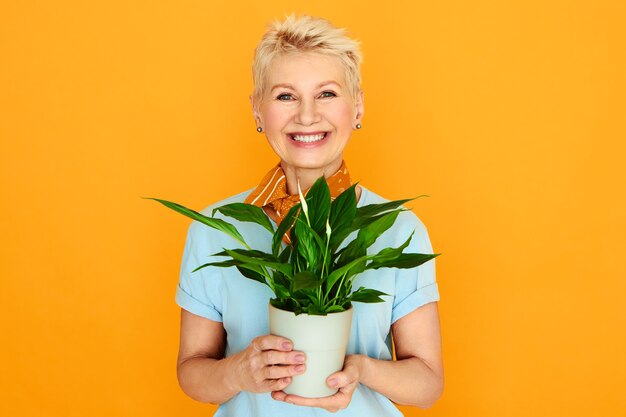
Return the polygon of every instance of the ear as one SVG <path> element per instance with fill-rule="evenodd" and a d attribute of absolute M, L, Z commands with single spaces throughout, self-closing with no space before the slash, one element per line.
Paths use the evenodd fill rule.
<path fill-rule="evenodd" d="M 249 97 L 253 113 L 253 116 L 257 127 L 260 126 L 261 121 L 258 109 L 258 103 L 256 103 L 253 97 L 253 95 L 250 95 Z"/>
<path fill-rule="evenodd" d="M 354 123 L 361 123 L 364 112 L 364 94 L 362 90 L 358 93 L 355 104 L 356 113 L 355 116 Z"/>
<path fill-rule="evenodd" d="M 258 113 L 255 101 L 254 100 L 253 95 L 250 95 L 249 98 L 255 120 L 258 120 Z"/>

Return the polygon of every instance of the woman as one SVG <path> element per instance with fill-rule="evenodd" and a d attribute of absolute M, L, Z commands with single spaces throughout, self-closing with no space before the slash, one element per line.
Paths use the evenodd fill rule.
<path fill-rule="evenodd" d="M 205 268 L 192 275 L 191 271 L 206 260 L 207 255 L 234 245 L 224 234 L 195 222 L 190 226 L 175 300 L 182 307 L 180 348 L 177 369 L 180 386 L 187 395 L 199 401 L 220 404 L 216 416 L 315 416 L 327 414 L 322 410 L 353 416 L 396 416 L 401 414 L 393 403 L 428 408 L 440 397 L 444 384 L 437 302 L 439 298 L 433 260 L 412 270 L 384 269 L 364 273 L 358 279 L 364 286 L 378 289 L 392 295 L 383 304 L 354 304 L 354 318 L 344 368 L 327 379 L 329 386 L 340 389 L 334 396 L 312 399 L 289 395 L 282 391 L 294 377 L 306 369 L 306 358 L 285 338 L 269 335 L 267 304 L 272 295 L 268 287 L 242 277 L 235 268 Z M 256 49 L 253 67 L 255 86 L 251 101 L 258 132 L 264 132 L 270 145 L 280 160 L 256 188 L 219 202 L 203 211 L 209 214 L 214 206 L 243 201 L 260 206 L 277 224 L 297 200 L 298 181 L 304 191 L 324 174 L 334 197 L 352 184 L 342 155 L 353 131 L 360 128 L 364 109 L 359 70 L 361 59 L 357 44 L 325 20 L 306 16 L 299 18 L 291 16 L 268 30 Z M 380 248 L 399 245 L 415 229 L 415 235 L 407 252 L 433 253 L 426 228 L 414 214 L 408 211 L 401 214 L 393 227 L 382 235 L 376 243 Z M 251 223 L 236 223 L 251 246 L 263 250 L 270 247 L 268 236 Z M 386 201 L 360 185 L 357 190 L 358 206 Z M 391 330 L 397 361 L 392 361 Z M 380 249 L 372 246 L 373 254 Z"/>

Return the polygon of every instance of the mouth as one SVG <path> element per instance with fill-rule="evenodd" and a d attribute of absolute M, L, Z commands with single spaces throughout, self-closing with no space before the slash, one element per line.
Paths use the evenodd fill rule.
<path fill-rule="evenodd" d="M 320 142 L 324 140 L 328 136 L 329 132 L 318 132 L 316 133 L 304 133 L 288 134 L 289 138 L 295 142 L 300 143 L 307 144 Z"/>

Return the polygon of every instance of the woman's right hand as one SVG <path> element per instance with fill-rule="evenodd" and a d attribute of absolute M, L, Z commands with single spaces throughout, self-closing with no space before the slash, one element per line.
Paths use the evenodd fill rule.
<path fill-rule="evenodd" d="M 284 390 L 291 382 L 292 376 L 303 373 L 305 369 L 305 354 L 300 351 L 293 351 L 293 345 L 291 341 L 283 337 L 272 335 L 256 337 L 247 348 L 232 357 L 234 364 L 234 378 L 238 391 L 246 391 L 254 393 L 261 393 Z"/>

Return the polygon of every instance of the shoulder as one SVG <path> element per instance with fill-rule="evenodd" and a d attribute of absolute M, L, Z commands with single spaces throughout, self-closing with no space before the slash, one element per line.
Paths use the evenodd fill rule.
<path fill-rule="evenodd" d="M 246 198 L 254 189 L 250 189 L 245 191 L 244 191 L 224 199 L 216 202 L 204 208 L 201 213 L 208 216 L 211 216 L 213 209 L 220 206 L 233 203 L 240 202 L 244 202 Z"/>
<path fill-rule="evenodd" d="M 415 202 L 420 200 L 412 200 L 401 206 L 406 210 L 400 213 L 394 225 L 395 230 L 396 229 L 400 228 L 426 232 L 426 227 L 419 217 L 411 210 L 411 208 Z M 381 196 L 378 194 L 362 186 L 361 185 L 362 195 L 357 206 L 361 207 L 372 204 L 380 204 L 390 202 L 391 200 Z"/>

